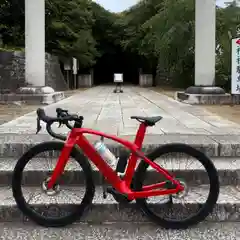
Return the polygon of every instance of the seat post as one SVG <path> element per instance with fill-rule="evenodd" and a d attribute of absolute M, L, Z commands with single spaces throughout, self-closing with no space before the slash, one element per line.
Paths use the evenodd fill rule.
<path fill-rule="evenodd" d="M 140 149 L 142 148 L 142 144 L 144 140 L 145 135 L 147 127 L 147 125 L 146 124 L 142 122 L 139 126 L 136 136 L 134 144 L 135 143 Z"/>

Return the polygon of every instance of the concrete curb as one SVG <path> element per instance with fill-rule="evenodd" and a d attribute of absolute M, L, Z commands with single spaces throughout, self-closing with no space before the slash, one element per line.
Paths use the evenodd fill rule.
<path fill-rule="evenodd" d="M 208 136 L 200 135 L 180 135 L 174 134 L 172 135 L 150 135 L 146 136 L 143 146 L 143 151 L 147 152 L 155 148 L 168 143 L 183 143 L 188 144 L 200 150 L 210 157 L 215 157 L 219 156 L 224 157 L 231 157 L 240 156 L 240 136 L 236 135 L 225 135 L 221 136 L 217 135 Z M 19 158 L 25 151 L 34 145 L 46 141 L 54 140 L 49 135 L 43 134 L 36 135 L 34 134 L 23 134 L 19 135 L 13 134 L 0 134 L 0 157 L 15 157 Z M 112 152 L 118 155 L 124 150 L 120 145 L 106 139 L 106 143 Z M 134 136 L 122 136 L 126 139 L 132 141 L 134 140 Z M 88 140 L 92 141 L 97 138 L 92 137 Z"/>
<path fill-rule="evenodd" d="M 124 205 L 120 205 L 115 202 L 110 195 L 106 200 L 102 199 L 102 194 L 101 189 L 97 188 L 93 204 L 85 214 L 85 216 L 79 221 L 84 222 L 100 223 L 105 222 L 149 222 L 149 218 L 148 220 L 137 207 L 135 203 Z M 213 212 L 205 221 L 223 222 L 240 221 L 240 203 L 239 192 L 235 190 L 230 187 L 222 187 L 222 191 L 219 198 L 218 202 Z M 5 189 L 5 193 L 1 188 L 1 195 L 5 194 L 5 199 L 1 199 L 0 210 L 0 222 L 12 222 L 27 221 L 27 218 L 23 216 L 17 208 L 15 203 L 11 196 L 11 191 Z M 193 214 L 200 203 L 196 202 L 196 196 L 195 199 L 189 199 L 186 203 L 189 209 L 186 211 L 191 210 Z M 54 214 L 60 214 L 69 207 L 69 203 L 60 203 L 59 208 L 53 206 L 54 210 Z M 47 200 L 41 202 L 37 202 L 34 206 L 40 209 L 44 212 L 44 209 L 48 211 L 50 206 L 46 202 Z M 184 213 L 184 208 L 180 203 L 174 203 L 174 211 L 177 211 L 176 214 Z M 160 213 L 164 211 L 164 205 L 157 203 L 152 203 L 152 208 L 156 209 L 156 211 Z M 79 196 L 81 196 L 81 189 L 79 192 Z M 73 200 L 74 204 L 75 202 L 74 198 Z M 198 189 L 201 191 L 201 188 Z M 204 196 L 204 200 L 206 199 Z M 184 214 L 184 218 L 186 215 Z"/>
<path fill-rule="evenodd" d="M 205 169 L 201 166 L 199 162 L 192 162 L 192 160 L 187 161 L 186 159 L 161 159 L 157 161 L 161 166 L 170 172 L 173 172 L 174 176 L 182 178 L 190 185 L 209 184 L 209 180 L 206 173 Z M 36 158 L 29 162 L 23 172 L 23 184 L 30 186 L 38 186 L 50 173 L 56 165 L 56 159 L 54 159 Z M 229 185 L 238 185 L 240 181 L 240 158 L 212 158 L 213 161 L 218 171 L 220 183 L 222 186 Z M 64 185 L 75 184 L 84 184 L 84 176 L 82 170 L 76 161 L 70 160 L 65 168 L 64 174 L 61 178 Z M 12 177 L 12 173 L 17 161 L 16 159 L 1 158 L 0 161 L 0 186 L 7 186 L 11 185 Z M 163 181 L 166 179 L 154 170 L 150 168 L 147 175 L 146 180 L 151 184 L 155 182 Z M 94 165 L 92 164 L 94 183 L 97 185 L 102 185 L 102 175 Z"/>

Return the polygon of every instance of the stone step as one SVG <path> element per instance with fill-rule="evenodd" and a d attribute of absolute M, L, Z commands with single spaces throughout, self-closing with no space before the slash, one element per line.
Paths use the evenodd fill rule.
<path fill-rule="evenodd" d="M 57 239 L 61 240 L 65 239 L 70 240 L 83 239 L 100 240 L 98 239 L 113 240 L 134 240 L 132 239 L 155 240 L 163 239 L 167 240 L 178 239 L 184 240 L 195 239 L 203 240 L 201 239 L 216 240 L 236 240 L 240 234 L 240 223 L 224 223 L 204 222 L 192 228 L 180 231 L 172 230 L 168 230 L 161 228 L 155 226 L 157 225 L 150 223 L 137 223 L 139 222 L 129 224 L 129 222 L 101 223 L 93 224 L 78 223 L 67 227 L 55 228 L 44 228 L 32 223 L 27 223 L 0 223 L 0 235 L 2 239 L 25 239 L 23 240 Z"/>
<path fill-rule="evenodd" d="M 90 222 L 94 223 L 105 222 L 149 222 L 149 221 L 136 206 L 135 202 L 125 205 L 118 205 L 110 194 L 106 199 L 102 199 L 102 188 L 97 186 L 93 203 L 89 210 L 81 220 L 83 222 Z M 85 188 L 68 186 L 62 190 L 59 195 L 50 198 L 42 192 L 40 188 L 32 187 L 25 187 L 23 190 L 26 201 L 28 201 L 28 196 L 32 197 L 34 192 L 36 198 L 31 198 L 30 205 L 38 209 L 44 214 L 50 214 L 45 210 L 52 206 L 55 214 L 66 214 L 66 211 L 71 207 L 70 205 L 78 203 L 82 200 L 84 189 Z M 218 201 L 213 212 L 206 220 L 209 221 L 222 221 L 227 222 L 236 221 L 240 221 L 240 191 L 236 188 L 232 186 L 223 186 L 221 189 Z M 190 187 L 188 195 L 184 199 L 184 206 L 182 206 L 183 199 L 175 199 L 173 204 L 174 210 L 179 215 L 180 211 L 185 218 L 186 214 L 197 212 L 199 204 L 205 203 L 209 190 L 209 186 L 201 185 L 198 187 Z M 12 190 L 8 187 L 0 187 L 0 222 L 19 221 L 28 221 L 19 211 L 12 196 Z M 167 205 L 163 206 L 164 200 L 166 203 L 166 196 L 164 197 L 151 198 L 151 208 L 156 210 L 160 214 Z M 57 202 L 58 203 L 57 207 L 53 204 Z"/>
<path fill-rule="evenodd" d="M 240 136 L 236 135 L 213 136 L 195 135 L 167 134 L 169 135 L 146 135 L 143 146 L 143 151 L 147 152 L 152 150 L 167 143 L 183 143 L 191 145 L 193 147 L 198 149 L 203 152 L 210 157 L 215 157 L 219 156 L 226 157 L 231 157 L 240 156 Z M 41 134 L 37 135 L 33 134 L 23 134 L 9 133 L 7 134 L 0 131 L 0 157 L 15 157 L 19 158 L 26 150 L 35 145 L 45 141 L 54 140 L 44 132 L 46 134 Z M 119 155 L 123 152 L 125 152 L 124 148 L 110 140 L 106 139 L 105 141 L 110 149 L 114 154 Z M 131 135 L 127 135 L 125 136 L 119 136 L 125 139 L 130 141 L 134 141 L 135 136 Z M 88 137 L 91 143 L 100 137 Z M 11 129 L 7 130 L 11 132 Z"/>
<path fill-rule="evenodd" d="M 190 185 L 208 184 L 209 182 L 206 172 L 201 163 L 191 159 L 183 159 L 158 159 L 156 162 L 161 166 L 171 172 L 177 177 L 182 178 Z M 56 165 L 57 159 L 55 158 L 35 158 L 27 164 L 24 173 L 23 184 L 32 186 L 37 185 L 49 176 Z M 238 185 L 240 182 L 240 158 L 211 158 L 217 169 L 221 185 Z M 84 184 L 84 178 L 82 170 L 76 161 L 70 159 L 65 168 L 65 172 L 63 176 L 63 182 L 66 184 Z M 12 172 L 16 164 L 17 160 L 13 158 L 0 158 L 0 185 L 2 186 L 11 184 Z M 163 181 L 166 179 L 154 170 L 149 168 L 147 179 L 149 183 Z M 102 175 L 95 166 L 96 165 L 91 164 L 93 169 L 93 176 L 96 185 L 102 185 Z"/>

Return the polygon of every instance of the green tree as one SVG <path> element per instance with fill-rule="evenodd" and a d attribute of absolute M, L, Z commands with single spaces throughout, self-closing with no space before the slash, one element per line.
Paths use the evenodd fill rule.
<path fill-rule="evenodd" d="M 87 0 L 74 0 L 70 1 L 56 0 L 46 0 L 46 50 L 51 53 L 52 53 L 66 57 L 76 57 L 79 61 L 81 67 L 85 67 L 92 66 L 95 62 L 95 57 L 98 53 L 95 47 L 96 42 L 92 35 L 92 27 L 94 23 L 93 19 L 91 2 Z"/>
<path fill-rule="evenodd" d="M 103 56 L 109 55 L 113 56 L 119 53 L 123 52 L 128 59 L 130 59 L 146 71 L 157 71 L 157 76 L 164 72 L 171 80 L 172 85 L 186 87 L 193 84 L 194 60 L 195 0 L 142 0 L 132 7 L 125 11 L 117 14 L 109 12 L 96 3 L 90 0 L 72 0 L 68 1 L 60 0 L 46 0 L 46 50 L 59 56 L 70 57 L 75 57 L 79 60 L 81 68 L 88 68 L 92 66 Z M 217 8 L 217 22 L 216 41 L 217 45 L 216 54 L 216 81 L 218 85 L 229 88 L 229 79 L 231 63 L 231 43 L 229 37 L 229 32 L 233 36 L 237 36 L 237 30 L 240 26 L 240 9 L 234 1 L 225 8 Z M 0 31 L 5 46 L 24 47 L 24 0 L 2 0 L 0 4 Z"/>
<path fill-rule="evenodd" d="M 24 45 L 24 0 L 2 0 L 0 4 L 0 33 L 2 37 L 3 43 L 4 45 L 8 45 L 10 47 L 23 47 Z"/>
<path fill-rule="evenodd" d="M 73 0 L 69 1 L 59 0 L 46 0 L 46 52 L 53 53 L 59 56 L 70 57 L 76 57 L 79 61 L 81 67 L 88 67 L 93 65 L 98 54 L 96 47 L 96 42 L 92 34 L 92 28 L 94 24 L 92 9 L 92 2 L 88 0 Z M 8 47 L 15 46 L 24 47 L 24 0 L 4 0 L 0 5 L 0 21 L 1 23 L 0 28 L 3 39 L 3 44 Z"/>
<path fill-rule="evenodd" d="M 151 65 L 157 68 L 158 73 L 162 71 L 168 72 L 171 77 L 178 79 L 178 83 L 182 83 L 179 78 L 184 78 L 185 80 L 183 84 L 188 84 L 192 80 L 193 70 L 193 62 L 194 50 L 193 46 L 194 42 L 194 0 L 166 0 L 158 1 L 151 0 L 147 1 L 141 1 L 126 13 L 127 22 L 126 25 L 130 25 L 132 29 L 127 36 L 125 42 L 122 44 L 127 48 L 131 48 L 138 52 L 139 55 L 144 56 Z M 126 29 L 127 32 L 130 29 Z"/>

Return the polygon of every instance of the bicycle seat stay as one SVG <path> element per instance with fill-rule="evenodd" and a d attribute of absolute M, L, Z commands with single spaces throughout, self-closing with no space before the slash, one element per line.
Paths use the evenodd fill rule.
<path fill-rule="evenodd" d="M 135 119 L 140 122 L 144 122 L 147 126 L 153 126 L 164 117 L 159 116 L 147 117 L 135 116 L 131 116 L 131 119 Z"/>

